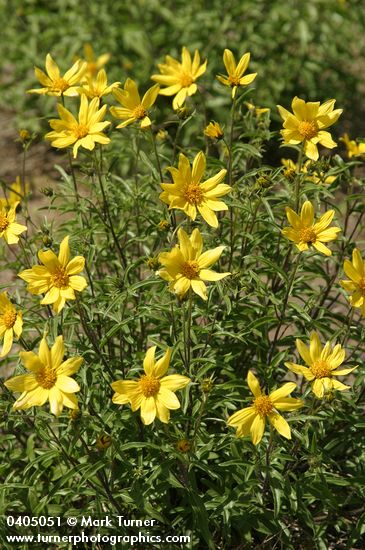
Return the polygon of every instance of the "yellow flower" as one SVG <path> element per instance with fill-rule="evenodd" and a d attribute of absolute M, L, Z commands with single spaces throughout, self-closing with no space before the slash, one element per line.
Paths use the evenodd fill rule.
<path fill-rule="evenodd" d="M 45 297 L 39 302 L 43 305 L 52 304 L 55 312 L 59 313 L 64 307 L 66 300 L 76 300 L 75 291 L 80 292 L 86 288 L 87 283 L 84 277 L 77 275 L 84 269 L 85 259 L 83 256 L 77 256 L 70 260 L 69 236 L 66 236 L 61 242 L 58 258 L 52 250 L 38 251 L 38 258 L 43 265 L 37 265 L 18 274 L 18 276 L 28 283 L 28 291 L 35 295 L 39 295 L 45 293 Z"/>
<path fill-rule="evenodd" d="M 203 243 L 202 236 L 198 229 L 194 229 L 190 237 L 187 234 L 181 227 L 178 231 L 179 245 L 176 245 L 171 252 L 160 253 L 159 258 L 159 262 L 165 268 L 157 271 L 157 275 L 170 283 L 169 287 L 181 300 L 190 289 L 203 299 L 207 301 L 207 295 L 205 281 L 217 281 L 222 279 L 231 274 L 229 272 L 219 273 L 209 269 L 220 257 L 225 247 L 220 246 L 202 253 Z"/>
<path fill-rule="evenodd" d="M 144 374 L 140 376 L 139 381 L 125 380 L 120 380 L 110 384 L 115 392 L 112 399 L 115 404 L 125 404 L 130 403 L 133 412 L 141 408 L 141 417 L 144 424 L 148 425 L 152 423 L 157 416 L 163 423 L 168 423 L 170 418 L 170 410 L 175 410 L 180 408 L 180 403 L 174 392 L 185 387 L 191 380 L 184 376 L 176 374 L 164 376 L 169 368 L 171 350 L 169 347 L 164 356 L 155 362 L 155 355 L 156 345 L 148 349 L 143 362 Z"/>
<path fill-rule="evenodd" d="M 20 141 L 24 144 L 25 143 L 31 138 L 31 136 L 30 132 L 26 129 L 20 129 L 18 133 Z"/>
<path fill-rule="evenodd" d="M 16 176 L 16 181 L 11 184 L 7 197 L 0 198 L 0 207 L 11 206 L 18 205 L 23 197 L 23 192 L 21 183 L 20 176 Z M 26 194 L 29 190 L 29 185 L 26 181 L 25 188 Z"/>
<path fill-rule="evenodd" d="M 193 61 L 187 47 L 182 47 L 182 59 L 181 63 L 170 56 L 166 56 L 165 60 L 165 64 L 158 64 L 161 75 L 156 74 L 151 77 L 154 81 L 167 87 L 160 90 L 160 95 L 170 96 L 175 95 L 173 102 L 173 109 L 176 110 L 183 105 L 187 96 L 191 96 L 196 93 L 197 89 L 196 80 L 205 73 L 206 69 L 207 61 L 200 65 L 200 55 L 197 49 L 195 51 Z"/>
<path fill-rule="evenodd" d="M 77 397 L 72 394 L 79 391 L 80 387 L 74 379 L 69 377 L 80 369 L 83 357 L 73 357 L 63 361 L 65 352 L 63 340 L 63 335 L 57 337 L 53 346 L 50 350 L 44 337 L 41 341 L 38 355 L 31 351 L 19 353 L 22 362 L 27 370 L 32 371 L 28 374 L 16 376 L 4 383 L 9 390 L 22 393 L 13 406 L 14 410 L 27 409 L 33 406 L 41 406 L 49 400 L 51 413 L 59 417 L 64 406 L 71 409 L 78 409 Z"/>
<path fill-rule="evenodd" d="M 227 76 L 218 75 L 217 78 L 221 83 L 232 88 L 232 98 L 235 97 L 238 87 L 242 86 L 246 86 L 253 82 L 257 75 L 257 73 L 253 73 L 243 76 L 248 66 L 250 59 L 250 53 L 246 53 L 242 56 L 237 65 L 233 53 L 228 49 L 224 49 L 223 60 L 227 72 Z"/>
<path fill-rule="evenodd" d="M 201 182 L 206 166 L 206 158 L 203 152 L 199 152 L 196 156 L 191 167 L 188 159 L 184 154 L 180 153 L 178 168 L 170 167 L 167 168 L 172 176 L 174 183 L 161 183 L 161 186 L 164 191 L 160 194 L 160 199 L 164 202 L 169 205 L 169 209 L 177 208 L 184 211 L 192 220 L 196 219 L 197 209 L 208 224 L 214 228 L 218 228 L 218 221 L 215 211 L 219 211 L 228 210 L 227 205 L 222 201 L 218 199 L 231 191 L 231 187 L 221 183 L 227 172 L 224 168 L 217 174 L 208 179 L 204 182 Z"/>
<path fill-rule="evenodd" d="M 281 116 L 284 121 L 283 125 L 284 129 L 280 131 L 286 144 L 298 144 L 304 141 L 304 152 L 307 157 L 313 160 L 318 160 L 319 156 L 317 145 L 321 144 L 327 148 L 334 148 L 337 144 L 333 141 L 330 133 L 324 130 L 335 123 L 341 114 L 343 109 L 333 110 L 335 102 L 334 99 L 327 101 L 320 106 L 320 102 L 307 102 L 295 96 L 291 104 L 294 115 L 278 104 L 277 107 Z"/>
<path fill-rule="evenodd" d="M 72 113 L 60 104 L 57 105 L 59 115 L 61 119 L 51 119 L 49 122 L 54 131 L 47 133 L 45 138 L 51 141 L 51 146 L 59 148 L 64 148 L 73 145 L 73 155 L 76 159 L 78 150 L 80 146 L 90 150 L 94 149 L 96 143 L 107 144 L 111 141 L 102 131 L 111 123 L 107 121 L 101 122 L 108 106 L 104 105 L 99 110 L 99 98 L 92 99 L 89 105 L 86 95 L 82 95 L 81 98 L 78 120 L 76 120 Z"/>
<path fill-rule="evenodd" d="M 245 102 L 245 104 L 250 111 L 253 111 L 256 117 L 260 117 L 262 113 L 263 114 L 267 112 L 271 112 L 269 108 L 262 108 L 256 107 L 253 103 L 247 102 Z"/>
<path fill-rule="evenodd" d="M 26 226 L 16 223 L 16 209 L 20 201 L 15 201 L 12 206 L 8 209 L 4 206 L 0 205 L 0 237 L 3 237 L 8 244 L 13 244 L 18 243 L 20 234 L 27 230 Z"/>
<path fill-rule="evenodd" d="M 340 139 L 345 145 L 347 149 L 347 153 L 349 158 L 356 156 L 365 155 L 365 143 L 358 143 L 354 140 L 350 140 L 350 139 L 347 133 L 345 133 Z"/>
<path fill-rule="evenodd" d="M 110 57 L 109 53 L 102 54 L 101 56 L 96 57 L 92 47 L 89 43 L 85 43 L 83 48 L 84 52 L 84 57 L 87 63 L 86 76 L 94 77 L 98 70 L 102 69 L 107 62 L 109 61 Z"/>
<path fill-rule="evenodd" d="M 331 250 L 322 243 L 331 241 L 337 239 L 337 233 L 342 230 L 337 227 L 328 227 L 332 220 L 334 215 L 334 210 L 330 210 L 320 217 L 319 221 L 314 224 L 314 211 L 313 206 L 309 201 L 305 201 L 302 207 L 300 217 L 290 208 L 286 206 L 286 213 L 288 220 L 292 227 L 286 227 L 282 230 L 282 234 L 290 240 L 295 242 L 297 247 L 301 251 L 308 250 L 310 245 L 320 252 L 328 256 L 332 254 Z"/>
<path fill-rule="evenodd" d="M 303 375 L 308 381 L 312 382 L 312 390 L 317 397 L 321 399 L 324 395 L 336 390 L 343 391 L 350 388 L 347 386 L 337 380 L 333 379 L 333 376 L 340 376 L 348 374 L 358 367 L 336 370 L 344 361 L 346 352 L 339 343 L 332 348 L 330 342 L 327 342 L 323 349 L 322 348 L 318 334 L 312 331 L 310 338 L 310 345 L 308 349 L 300 339 L 296 340 L 297 349 L 300 355 L 309 368 L 289 362 L 285 363 L 285 366 L 294 373 Z"/>
<path fill-rule="evenodd" d="M 100 98 L 109 94 L 116 88 L 119 86 L 120 82 L 115 82 L 112 84 L 108 85 L 106 73 L 104 69 L 102 69 L 98 72 L 96 77 L 89 76 L 86 80 L 82 87 L 78 88 L 78 92 L 81 94 L 85 94 L 88 98 Z"/>
<path fill-rule="evenodd" d="M 186 439 L 181 439 L 176 442 L 176 450 L 182 453 L 187 453 L 191 450 L 192 446 L 190 441 Z"/>
<path fill-rule="evenodd" d="M 348 298 L 352 307 L 361 308 L 362 315 L 365 315 L 365 263 L 359 250 L 355 248 L 352 253 L 352 262 L 347 259 L 344 262 L 344 269 L 345 273 L 349 278 L 351 280 L 341 280 L 339 284 L 345 289 L 353 294 Z"/>
<path fill-rule="evenodd" d="M 21 311 L 17 311 L 16 309 L 7 296 L 6 292 L 0 293 L 0 338 L 4 337 L 3 347 L 1 351 L 0 356 L 3 357 L 8 354 L 12 346 L 14 333 L 17 338 L 21 337 L 23 323 Z"/>
<path fill-rule="evenodd" d="M 78 91 L 75 85 L 79 83 L 84 75 L 87 68 L 87 64 L 81 60 L 77 60 L 71 68 L 62 76 L 57 65 L 49 53 L 46 57 L 46 74 L 41 70 L 35 66 L 35 75 L 44 87 L 39 89 L 31 89 L 26 92 L 31 93 L 44 94 L 58 96 L 64 95 L 67 96 L 78 96 Z"/>
<path fill-rule="evenodd" d="M 260 442 L 264 433 L 266 416 L 271 424 L 282 436 L 291 440 L 291 432 L 288 422 L 277 412 L 282 410 L 287 411 L 292 411 L 301 408 L 304 402 L 300 399 L 287 397 L 297 386 L 294 382 L 288 382 L 281 387 L 267 395 L 262 391 L 258 380 L 250 370 L 247 377 L 248 385 L 254 397 L 252 405 L 236 412 L 228 418 L 228 425 L 237 428 L 236 437 L 241 437 L 251 434 L 252 441 L 254 445 L 258 445 Z"/>
<path fill-rule="evenodd" d="M 330 185 L 335 180 L 337 176 L 326 176 L 321 172 L 316 169 L 311 173 L 312 160 L 308 160 L 302 165 L 301 173 L 308 175 L 305 179 L 312 182 L 317 185 L 324 184 Z M 299 174 L 299 164 L 295 163 L 290 159 L 281 159 L 281 164 L 285 167 L 284 174 L 288 179 L 293 179 L 298 172 Z"/>
<path fill-rule="evenodd" d="M 95 444 L 98 450 L 106 450 L 111 446 L 112 442 L 112 437 L 109 435 L 104 433 L 100 435 L 99 435 L 97 439 Z"/>
<path fill-rule="evenodd" d="M 216 140 L 223 139 L 224 135 L 223 131 L 218 122 L 210 122 L 206 127 L 204 131 L 204 134 L 209 137 L 213 139 L 218 139 Z"/>
<path fill-rule="evenodd" d="M 123 107 L 111 107 L 110 110 L 111 114 L 116 118 L 124 120 L 117 128 L 122 128 L 136 121 L 140 121 L 140 127 L 143 128 L 151 126 L 151 121 L 148 115 L 148 111 L 155 102 L 159 92 L 159 87 L 157 84 L 148 89 L 141 100 L 136 82 L 129 78 L 125 82 L 123 90 L 114 90 L 113 94 L 116 99 Z"/>

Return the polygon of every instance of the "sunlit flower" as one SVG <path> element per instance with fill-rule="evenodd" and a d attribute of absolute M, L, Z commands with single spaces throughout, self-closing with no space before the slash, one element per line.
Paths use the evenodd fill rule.
<path fill-rule="evenodd" d="M 312 164 L 313 164 L 311 160 L 307 160 L 303 165 L 300 172 L 306 175 L 306 180 L 318 185 L 323 184 L 330 185 L 335 180 L 337 176 L 327 176 L 322 172 L 318 171 L 315 167 L 312 171 Z M 299 164 L 295 163 L 290 159 L 281 159 L 281 164 L 285 167 L 284 174 L 288 179 L 292 180 L 299 171 Z"/>
<path fill-rule="evenodd" d="M 246 86 L 253 82 L 257 75 L 257 73 L 251 73 L 243 76 L 248 66 L 250 59 L 250 53 L 246 53 L 242 56 L 237 65 L 233 53 L 228 49 L 224 49 L 223 60 L 227 72 L 226 76 L 217 75 L 217 78 L 221 83 L 232 88 L 232 98 L 235 97 L 238 87 L 242 86 Z"/>
<path fill-rule="evenodd" d="M 119 86 L 120 82 L 115 82 L 109 85 L 108 85 L 106 72 L 103 68 L 97 73 L 96 77 L 89 76 L 86 80 L 82 87 L 81 86 L 78 90 L 80 94 L 84 93 L 87 97 L 91 99 L 96 97 L 100 98 L 109 94 L 115 89 Z"/>
<path fill-rule="evenodd" d="M 266 416 L 271 424 L 284 438 L 291 439 L 291 431 L 289 425 L 285 419 L 280 415 L 278 411 L 293 411 L 303 407 L 303 401 L 300 399 L 288 397 L 291 392 L 298 386 L 292 382 L 286 383 L 281 387 L 267 395 L 261 390 L 259 382 L 255 375 L 249 370 L 247 378 L 248 385 L 254 397 L 252 405 L 236 412 L 228 418 L 227 425 L 237 428 L 236 437 L 246 436 L 250 434 L 254 445 L 258 445 L 260 442 L 264 433 Z"/>
<path fill-rule="evenodd" d="M 164 376 L 169 368 L 171 353 L 170 347 L 163 356 L 159 360 L 155 361 L 155 355 L 156 345 L 148 349 L 143 362 L 144 374 L 141 375 L 138 381 L 126 380 L 120 380 L 110 384 L 115 392 L 112 399 L 115 404 L 125 404 L 130 403 L 133 412 L 141 408 L 141 417 L 144 424 L 148 425 L 152 423 L 157 416 L 163 423 L 168 423 L 170 418 L 170 410 L 175 410 L 181 407 L 179 400 L 174 392 L 185 387 L 191 380 L 184 376 L 176 374 Z"/>
<path fill-rule="evenodd" d="M 17 176 L 15 182 L 12 183 L 4 198 L 0 197 L 0 207 L 4 207 L 8 206 L 12 207 L 19 204 L 23 198 L 23 191 L 20 176 Z M 26 181 L 25 188 L 27 194 L 29 190 L 29 185 Z"/>
<path fill-rule="evenodd" d="M 16 309 L 7 296 L 6 292 L 0 293 L 0 338 L 3 338 L 3 346 L 0 354 L 1 358 L 8 354 L 12 346 L 14 334 L 18 338 L 21 336 L 23 323 L 21 311 Z"/>
<path fill-rule="evenodd" d="M 330 341 L 326 343 L 323 349 L 322 348 L 318 334 L 312 331 L 310 338 L 310 344 L 309 348 L 299 339 L 296 340 L 297 349 L 300 355 L 308 367 L 301 366 L 290 362 L 286 362 L 285 366 L 294 373 L 303 375 L 309 382 L 312 382 L 312 390 L 317 397 L 321 398 L 335 390 L 343 391 L 350 388 L 332 377 L 345 375 L 353 371 L 356 367 L 337 370 L 344 360 L 346 352 L 339 343 L 332 348 Z"/>
<path fill-rule="evenodd" d="M 84 52 L 84 57 L 87 63 L 86 76 L 94 77 L 97 72 L 104 67 L 104 65 L 108 62 L 110 58 L 110 54 L 108 53 L 103 54 L 97 57 L 96 56 L 92 47 L 89 43 L 85 43 L 83 48 Z"/>
<path fill-rule="evenodd" d="M 124 120 L 124 122 L 120 123 L 116 128 L 122 128 L 136 121 L 140 121 L 141 128 L 151 126 L 151 121 L 148 115 L 148 111 L 155 102 L 159 92 L 159 87 L 157 84 L 148 89 L 141 100 L 136 82 L 129 78 L 125 82 L 123 90 L 118 89 L 113 91 L 113 94 L 116 99 L 123 107 L 116 107 L 112 106 L 110 109 L 111 114 L 116 118 Z"/>
<path fill-rule="evenodd" d="M 80 292 L 86 288 L 87 283 L 84 277 L 77 275 L 84 269 L 85 259 L 83 256 L 77 256 L 70 260 L 69 236 L 66 236 L 61 242 L 58 258 L 52 250 L 38 251 L 38 257 L 42 265 L 36 265 L 29 269 L 23 271 L 17 275 L 28 283 L 27 290 L 35 295 L 46 294 L 40 303 L 44 305 L 52 304 L 54 310 L 57 314 L 62 310 L 65 304 L 66 300 L 76 300 L 75 291 Z"/>
<path fill-rule="evenodd" d="M 200 56 L 198 50 L 195 50 L 193 61 L 187 47 L 182 47 L 182 59 L 181 63 L 170 56 L 166 56 L 164 64 L 158 64 L 161 75 L 156 74 L 151 77 L 156 82 L 167 87 L 159 90 L 160 95 L 170 96 L 175 95 L 173 102 L 173 109 L 175 110 L 182 106 L 185 101 L 187 96 L 191 96 L 196 93 L 197 89 L 196 80 L 205 73 L 206 69 L 207 61 L 200 65 Z"/>
<path fill-rule="evenodd" d="M 313 206 L 309 201 L 305 201 L 302 207 L 300 217 L 290 208 L 286 206 L 286 213 L 288 220 L 292 227 L 286 227 L 282 230 L 282 234 L 290 240 L 295 242 L 297 247 L 301 251 L 308 250 L 310 245 L 320 252 L 328 256 L 332 254 L 331 250 L 322 243 L 333 241 L 337 238 L 337 233 L 342 230 L 337 227 L 329 227 L 334 215 L 334 210 L 330 210 L 319 218 L 318 222 L 314 223 L 314 211 Z"/>
<path fill-rule="evenodd" d="M 359 250 L 355 248 L 352 253 L 352 262 L 347 259 L 344 262 L 344 269 L 345 273 L 349 278 L 351 280 L 341 280 L 340 283 L 344 289 L 352 294 L 349 298 L 351 306 L 357 308 L 361 308 L 362 315 L 365 315 L 365 263 Z"/>
<path fill-rule="evenodd" d="M 347 133 L 346 133 L 339 139 L 345 144 L 347 151 L 348 157 L 350 158 L 354 156 L 358 156 L 365 155 L 365 143 L 363 142 L 358 143 L 354 140 L 350 140 L 350 139 Z"/>
<path fill-rule="evenodd" d="M 28 90 L 28 93 L 46 94 L 48 95 L 59 96 L 63 95 L 68 96 L 77 96 L 78 94 L 77 84 L 79 84 L 87 68 L 87 64 L 81 60 L 77 60 L 71 68 L 62 76 L 57 65 L 49 53 L 46 57 L 46 68 L 47 74 L 35 66 L 35 75 L 44 87 L 37 89 L 32 89 Z"/>
<path fill-rule="evenodd" d="M 172 167 L 167 168 L 171 174 L 174 183 L 160 183 L 163 191 L 160 195 L 160 199 L 164 202 L 169 205 L 169 209 L 179 209 L 184 211 L 192 220 L 196 219 L 197 211 L 201 214 L 204 220 L 212 227 L 218 227 L 218 221 L 215 211 L 219 211 L 228 210 L 227 205 L 219 198 L 231 191 L 231 186 L 221 183 L 227 172 L 224 168 L 215 175 L 203 182 L 201 182 L 206 166 L 206 158 L 203 152 L 199 152 L 196 156 L 191 167 L 188 159 L 184 154 L 180 153 L 178 168 Z"/>
<path fill-rule="evenodd" d="M 204 134 L 209 137 L 213 139 L 218 139 L 216 140 L 223 139 L 224 135 L 223 131 L 218 122 L 210 122 L 206 127 L 204 131 Z"/>
<path fill-rule="evenodd" d="M 337 144 L 333 140 L 330 133 L 324 130 L 335 123 L 341 114 L 343 109 L 333 110 L 335 102 L 334 99 L 327 101 L 321 105 L 320 102 L 307 102 L 295 96 L 292 102 L 293 114 L 281 106 L 277 106 L 281 117 L 284 121 L 281 133 L 283 137 L 284 143 L 295 144 L 304 143 L 304 152 L 307 157 L 313 160 L 318 160 L 319 156 L 317 144 L 321 144 L 327 148 L 334 148 Z"/>
<path fill-rule="evenodd" d="M 33 406 L 41 406 L 49 400 L 51 413 L 59 417 L 64 406 L 71 409 L 78 409 L 77 397 L 73 394 L 81 390 L 76 381 L 69 376 L 78 371 L 83 361 L 83 357 L 73 357 L 63 361 L 65 352 L 63 340 L 63 335 L 57 337 L 53 346 L 50 350 L 44 337 L 41 341 L 38 355 L 31 351 L 19 353 L 21 360 L 25 367 L 30 373 L 13 377 L 4 383 L 10 391 L 23 392 L 13 405 L 14 410 L 27 409 Z"/>
<path fill-rule="evenodd" d="M 20 234 L 27 230 L 27 227 L 16 222 L 16 209 L 20 201 L 15 201 L 12 206 L 8 209 L 4 206 L 0 205 L 0 237 L 3 237 L 8 244 L 14 244 L 18 243 Z"/>
<path fill-rule="evenodd" d="M 202 236 L 198 229 L 194 229 L 190 237 L 187 234 L 181 227 L 178 231 L 178 236 L 179 244 L 174 247 L 171 252 L 164 252 L 159 254 L 159 261 L 163 268 L 156 272 L 158 275 L 170 283 L 170 290 L 182 299 L 190 288 L 203 299 L 207 301 L 207 295 L 205 281 L 217 281 L 222 279 L 231 274 L 229 272 L 219 273 L 209 269 L 220 257 L 225 247 L 220 246 L 202 253 L 203 245 L 203 241 Z"/>
<path fill-rule="evenodd" d="M 52 146 L 58 148 L 64 148 L 73 145 L 73 155 L 76 159 L 79 146 L 93 151 L 96 143 L 107 144 L 111 141 L 102 131 L 111 123 L 107 121 L 102 122 L 107 108 L 104 104 L 99 110 L 99 98 L 92 99 L 89 105 L 86 95 L 82 95 L 81 98 L 78 120 L 76 120 L 72 113 L 60 104 L 57 105 L 59 115 L 61 119 L 52 119 L 49 121 L 52 131 L 46 134 L 45 138 L 51 141 Z"/>

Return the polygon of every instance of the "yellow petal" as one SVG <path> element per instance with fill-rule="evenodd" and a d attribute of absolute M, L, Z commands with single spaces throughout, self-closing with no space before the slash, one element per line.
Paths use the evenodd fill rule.
<path fill-rule="evenodd" d="M 276 401 L 281 400 L 281 398 L 286 397 L 297 387 L 297 383 L 289 382 L 284 384 L 284 385 L 272 392 L 271 392 L 269 396 L 274 405 Z"/>
<path fill-rule="evenodd" d="M 70 254 L 69 243 L 69 236 L 67 236 L 61 241 L 59 252 L 58 259 L 60 263 L 63 267 L 66 267 L 69 261 Z"/>
<path fill-rule="evenodd" d="M 58 375 L 57 378 L 55 385 L 57 388 L 63 392 L 70 393 L 78 392 L 80 389 L 79 385 L 77 383 L 74 379 L 64 375 Z"/>
<path fill-rule="evenodd" d="M 59 367 L 63 359 L 65 352 L 65 350 L 63 340 L 63 336 L 61 335 L 56 338 L 56 339 L 54 344 L 51 349 L 51 363 L 53 368 L 56 369 Z"/>
<path fill-rule="evenodd" d="M 172 391 L 175 391 L 183 388 L 190 383 L 191 380 L 188 377 L 176 374 L 166 376 L 160 380 L 161 387 L 167 388 L 168 389 Z"/>
<path fill-rule="evenodd" d="M 203 281 L 202 281 L 195 279 L 191 280 L 191 284 L 192 290 L 204 300 L 208 300 L 206 286 Z"/>
<path fill-rule="evenodd" d="M 156 406 L 154 397 L 146 397 L 142 399 L 141 404 L 141 414 L 142 422 L 146 425 L 147 425 L 151 424 L 154 420 L 156 416 Z"/>
<path fill-rule="evenodd" d="M 147 351 L 144 358 L 143 363 L 143 367 L 146 374 L 147 375 L 152 375 L 154 370 L 155 360 L 155 356 L 156 346 L 151 346 Z"/>
<path fill-rule="evenodd" d="M 291 433 L 289 425 L 285 419 L 280 415 L 276 413 L 272 413 L 268 415 L 269 419 L 270 422 L 277 431 L 284 437 L 288 439 L 291 439 Z"/>
<path fill-rule="evenodd" d="M 158 394 L 158 398 L 161 403 L 166 407 L 171 410 L 175 410 L 179 408 L 180 408 L 180 404 L 179 400 L 175 394 L 170 390 L 165 387 L 160 387 L 159 393 Z"/>
<path fill-rule="evenodd" d="M 255 376 L 251 370 L 249 370 L 248 373 L 247 378 L 247 382 L 250 389 L 254 397 L 258 397 L 262 394 L 260 386 L 259 381 L 256 376 Z"/>
<path fill-rule="evenodd" d="M 252 441 L 254 445 L 258 445 L 260 442 L 262 438 L 264 432 L 265 426 L 265 420 L 258 414 L 257 414 L 254 419 L 251 426 L 251 433 Z"/>
<path fill-rule="evenodd" d="M 168 348 L 166 352 L 155 364 L 153 370 L 153 376 L 160 378 L 166 373 L 169 367 L 169 366 L 172 350 L 171 348 Z"/>

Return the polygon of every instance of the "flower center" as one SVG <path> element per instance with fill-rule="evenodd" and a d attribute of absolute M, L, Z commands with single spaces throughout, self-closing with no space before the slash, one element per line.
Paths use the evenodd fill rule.
<path fill-rule="evenodd" d="M 140 378 L 139 383 L 142 394 L 146 397 L 156 396 L 155 395 L 159 393 L 160 386 L 160 382 L 158 378 L 152 376 L 146 375 L 142 375 Z"/>
<path fill-rule="evenodd" d="M 57 379 L 57 375 L 56 373 L 52 368 L 48 367 L 44 367 L 38 371 L 35 376 L 36 380 L 40 386 L 44 388 L 45 389 L 49 389 L 53 387 L 54 386 Z"/>
<path fill-rule="evenodd" d="M 138 105 L 133 111 L 133 116 L 135 119 L 139 119 L 143 118 L 147 115 L 147 111 L 146 110 L 142 105 Z"/>
<path fill-rule="evenodd" d="M 309 228 L 305 228 L 301 229 L 299 236 L 300 241 L 304 242 L 305 243 L 315 243 L 317 238 L 317 237 L 316 233 L 312 227 L 307 227 Z"/>
<path fill-rule="evenodd" d="M 299 125 L 298 130 L 301 135 L 306 139 L 310 139 L 317 135 L 318 131 L 318 129 L 317 125 L 315 121 L 301 121 Z"/>
<path fill-rule="evenodd" d="M 362 296 L 364 296 L 365 298 L 365 277 L 361 279 L 358 284 L 360 290 L 362 294 Z"/>
<path fill-rule="evenodd" d="M 182 73 L 180 77 L 180 82 L 182 87 L 189 87 L 193 82 L 194 81 L 192 76 L 190 74 L 186 73 Z"/>
<path fill-rule="evenodd" d="M 181 271 L 184 277 L 185 277 L 191 280 L 192 279 L 196 278 L 199 274 L 200 269 L 197 261 L 187 261 L 183 266 Z"/>
<path fill-rule="evenodd" d="M 65 268 L 58 268 L 53 274 L 52 272 L 51 278 L 53 285 L 54 286 L 58 288 L 67 288 L 69 285 L 69 277 L 67 273 L 66 272 Z"/>
<path fill-rule="evenodd" d="M 89 129 L 87 125 L 82 124 L 78 124 L 78 125 L 74 127 L 73 132 L 77 139 L 80 139 L 84 137 L 89 134 Z"/>
<path fill-rule="evenodd" d="M 320 360 L 315 361 L 310 368 L 311 371 L 315 377 L 315 378 L 319 378 L 330 377 L 331 375 L 331 370 L 327 362 L 325 361 L 320 359 Z"/>
<path fill-rule="evenodd" d="M 239 86 L 240 82 L 240 78 L 238 76 L 234 75 L 229 75 L 228 78 L 229 84 L 230 82 L 231 87 L 238 86 Z"/>
<path fill-rule="evenodd" d="M 7 216 L 2 213 L 0 213 L 0 231 L 5 231 L 9 225 L 9 221 L 7 217 Z"/>
<path fill-rule="evenodd" d="M 199 184 L 195 183 L 191 183 L 186 187 L 184 192 L 184 196 L 189 203 L 195 205 L 199 204 L 202 202 L 203 196 L 203 192 Z"/>
<path fill-rule="evenodd" d="M 69 88 L 69 85 L 67 81 L 63 78 L 58 78 L 53 81 L 52 89 L 55 91 L 58 91 L 63 92 Z"/>
<path fill-rule="evenodd" d="M 273 409 L 274 407 L 272 402 L 269 396 L 263 395 L 260 396 L 254 399 L 253 405 L 257 413 L 261 416 L 265 416 L 270 413 Z"/>
<path fill-rule="evenodd" d="M 7 308 L 9 309 L 6 309 L 3 315 L 3 322 L 6 328 L 8 329 L 13 327 L 15 323 L 17 316 L 15 309 L 11 308 Z"/>

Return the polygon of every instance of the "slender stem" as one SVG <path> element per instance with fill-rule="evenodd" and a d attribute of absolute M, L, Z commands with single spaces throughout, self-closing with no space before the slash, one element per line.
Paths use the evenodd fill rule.
<path fill-rule="evenodd" d="M 156 162 L 160 178 L 161 183 L 163 182 L 163 178 L 162 171 L 157 149 L 155 136 L 152 129 L 152 126 L 150 126 L 150 132 L 152 139 L 153 147 L 156 160 Z"/>
<path fill-rule="evenodd" d="M 115 232 L 109 209 L 109 207 L 104 187 L 102 179 L 102 176 L 99 164 L 97 158 L 95 150 L 94 155 L 95 166 L 98 178 L 99 185 L 101 190 L 103 201 L 103 207 L 104 213 L 108 221 L 109 228 L 110 230 L 116 247 L 121 261 L 125 269 L 127 265 L 125 256 Z"/>
<path fill-rule="evenodd" d="M 301 251 L 297 256 L 288 284 L 285 296 L 283 302 L 281 313 L 279 318 L 279 322 L 269 351 L 268 357 L 267 364 L 270 365 L 272 357 L 279 335 L 280 330 L 283 324 L 285 316 L 285 312 L 290 294 L 291 294 L 296 273 L 299 266 L 301 255 Z"/>
<path fill-rule="evenodd" d="M 228 153 L 229 166 L 228 171 L 228 183 L 232 188 L 233 182 L 233 156 L 232 152 L 234 129 L 234 122 L 236 106 L 236 95 L 235 95 L 232 102 L 231 117 L 231 123 L 229 140 L 228 149 L 227 147 Z M 230 253 L 228 267 L 228 271 L 230 271 L 232 266 L 234 249 L 234 229 L 235 221 L 234 210 L 231 206 L 230 211 Z"/>
<path fill-rule="evenodd" d="M 263 495 L 264 497 L 268 489 L 270 480 L 270 463 L 271 453 L 273 446 L 274 441 L 273 434 L 273 430 L 271 424 L 270 427 L 270 436 L 268 445 L 266 450 L 265 461 L 266 471 L 265 478 L 262 491 Z"/>
<path fill-rule="evenodd" d="M 198 432 L 202 419 L 206 404 L 207 400 L 207 396 L 204 393 L 200 408 L 197 420 L 196 421 L 192 438 L 192 447 L 195 448 L 195 444 L 198 433 Z"/>
<path fill-rule="evenodd" d="M 73 182 L 75 194 L 76 202 L 79 207 L 80 201 L 79 195 L 78 191 L 76 178 L 72 161 L 71 153 L 69 149 L 67 149 L 68 159 L 71 174 Z M 65 103 L 64 96 L 65 95 L 61 94 L 61 99 L 63 107 L 65 107 Z"/>
<path fill-rule="evenodd" d="M 193 295 L 191 287 L 189 290 L 188 305 L 187 325 L 186 328 L 186 336 L 187 356 L 186 354 L 187 360 L 187 369 L 189 370 L 189 374 L 191 374 L 191 358 L 192 352 L 191 345 L 192 341 L 191 339 L 192 317 L 192 311 Z"/>
<path fill-rule="evenodd" d="M 305 139 L 300 148 L 300 149 L 298 157 L 298 166 L 295 183 L 295 211 L 297 212 L 299 208 L 300 196 L 300 192 L 301 174 L 302 166 L 304 151 L 305 143 Z"/>

